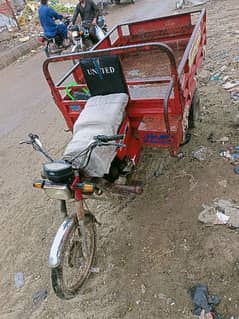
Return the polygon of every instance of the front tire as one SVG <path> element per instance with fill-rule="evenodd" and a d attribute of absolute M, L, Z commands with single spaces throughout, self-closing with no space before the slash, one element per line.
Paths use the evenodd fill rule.
<path fill-rule="evenodd" d="M 82 52 L 87 51 L 86 48 L 85 44 L 82 42 L 83 43 L 76 46 L 75 45 L 75 49 L 74 47 L 71 52 L 74 53 L 78 52 Z M 78 60 L 73 60 L 73 63 L 74 65 L 78 63 L 80 61 Z"/>
<path fill-rule="evenodd" d="M 55 268 L 51 269 L 51 274 L 52 286 L 55 293 L 58 297 L 65 300 L 74 298 L 88 277 L 92 266 L 94 261 L 96 246 L 96 227 L 92 215 L 88 214 L 86 216 L 85 227 L 87 240 L 88 252 L 88 256 L 84 258 L 82 251 L 82 243 L 79 224 L 76 218 L 74 223 L 72 223 L 72 227 L 67 237 L 63 239 L 62 251 L 60 264 Z"/>
<path fill-rule="evenodd" d="M 45 52 L 47 58 L 50 57 L 49 48 L 49 46 L 48 43 L 44 49 L 44 53 Z"/>

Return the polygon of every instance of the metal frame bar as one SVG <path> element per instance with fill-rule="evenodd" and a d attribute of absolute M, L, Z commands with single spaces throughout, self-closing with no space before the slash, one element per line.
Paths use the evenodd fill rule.
<path fill-rule="evenodd" d="M 64 89 L 63 82 L 71 75 L 77 75 L 76 80 L 81 81 L 81 74 L 77 69 L 81 63 L 78 62 L 68 70 L 55 85 L 49 71 L 49 64 L 62 61 L 79 60 L 85 58 L 97 57 L 105 55 L 124 55 L 130 53 L 136 53 L 144 51 L 158 50 L 166 54 L 169 60 L 170 66 L 170 76 L 163 78 L 127 81 L 127 86 L 134 85 L 161 83 L 168 83 L 167 91 L 163 99 L 158 98 L 139 99 L 132 99 L 128 107 L 129 117 L 136 122 L 143 117 L 143 111 L 146 114 L 156 114 L 156 109 L 160 108 L 159 113 L 163 113 L 167 135 L 171 136 L 169 117 L 169 107 L 173 114 L 183 117 L 183 113 L 187 103 L 190 103 L 191 99 L 188 99 L 185 94 L 193 94 L 195 87 L 195 83 L 190 82 L 195 75 L 200 65 L 202 47 L 206 42 L 206 10 L 202 9 L 176 15 L 163 17 L 140 21 L 128 22 L 117 25 L 107 33 L 107 35 L 88 52 L 74 53 L 51 57 L 46 60 L 43 65 L 43 71 L 50 87 L 53 96 L 57 105 L 61 110 L 69 127 L 72 126 L 72 118 L 78 115 L 74 112 L 69 113 L 63 111 L 69 106 L 69 101 L 62 100 L 62 97 L 59 91 Z M 186 28 L 191 28 L 192 31 L 180 62 L 177 68 L 176 59 L 173 50 L 164 42 L 150 42 L 119 46 L 124 43 L 123 38 L 127 38 L 127 30 L 125 35 L 122 28 L 124 25 L 129 28 L 129 39 L 131 35 L 130 29 L 135 27 L 132 35 L 133 37 L 135 32 L 143 30 L 144 23 L 147 23 L 146 29 L 151 28 L 153 33 L 157 20 L 162 27 L 161 21 L 166 20 L 176 19 L 179 17 L 186 17 L 182 21 L 184 22 L 183 31 L 186 35 Z M 202 31 L 200 44 L 192 66 L 189 65 L 191 51 L 197 40 L 198 31 Z M 198 12 L 199 16 L 194 26 L 191 23 L 191 15 Z M 117 32 L 116 37 L 116 42 L 111 43 L 110 36 Z M 176 45 L 181 35 L 177 34 L 174 39 Z M 174 89 L 174 96 L 173 101 L 169 98 L 172 94 Z M 172 145 L 172 150 L 175 151 L 175 145 Z M 138 104 L 143 107 L 137 109 Z M 166 33 L 166 38 L 171 35 Z M 119 45 L 114 48 L 113 45 Z M 176 143 L 179 143 L 178 138 Z"/>

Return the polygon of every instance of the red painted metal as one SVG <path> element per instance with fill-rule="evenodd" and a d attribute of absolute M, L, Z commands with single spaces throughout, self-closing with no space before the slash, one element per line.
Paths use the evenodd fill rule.
<path fill-rule="evenodd" d="M 83 200 L 83 196 L 81 191 L 78 187 L 77 189 L 77 184 L 80 183 L 80 177 L 78 176 L 76 176 L 73 181 L 72 186 L 71 184 L 71 188 L 74 192 L 75 199 L 76 201 L 80 201 Z"/>
<path fill-rule="evenodd" d="M 193 96 L 197 85 L 196 75 L 204 57 L 204 47 L 206 43 L 206 13 L 204 8 L 203 10 L 149 20 L 121 24 L 114 27 L 91 51 L 48 58 L 44 63 L 43 70 L 56 104 L 62 113 L 70 130 L 72 130 L 74 124 L 81 111 L 70 110 L 72 105 L 77 105 L 84 109 L 85 101 L 72 101 L 63 93 L 66 87 L 65 83 L 72 75 L 77 84 L 71 88 L 72 92 L 85 88 L 86 84 L 79 63 L 73 66 L 72 62 L 84 58 L 97 57 L 107 55 L 119 55 L 129 93 L 129 102 L 126 110 L 127 115 L 119 131 L 121 133 L 125 133 L 125 143 L 128 147 L 118 151 L 118 157 L 122 160 L 126 155 L 138 162 L 140 151 L 142 146 L 154 146 L 164 148 L 168 148 L 173 156 L 177 154 L 180 144 L 184 141 L 185 129 L 183 125 L 183 119 L 190 109 Z M 70 62 L 70 67 L 58 81 L 54 80 L 48 68 L 61 61 Z M 136 76 L 131 74 L 136 72 Z"/>

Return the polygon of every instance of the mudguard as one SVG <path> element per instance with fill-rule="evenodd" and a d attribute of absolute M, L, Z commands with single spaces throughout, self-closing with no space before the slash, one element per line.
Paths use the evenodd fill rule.
<path fill-rule="evenodd" d="M 49 255 L 48 261 L 48 265 L 50 268 L 54 268 L 58 267 L 60 263 L 63 245 L 64 241 L 67 237 L 71 230 L 74 224 L 74 218 L 71 218 L 67 217 L 59 227 L 52 244 Z"/>

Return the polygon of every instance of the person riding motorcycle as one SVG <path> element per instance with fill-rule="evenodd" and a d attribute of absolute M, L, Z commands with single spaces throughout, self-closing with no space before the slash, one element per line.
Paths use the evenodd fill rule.
<path fill-rule="evenodd" d="M 64 24 L 57 24 L 56 25 L 55 20 L 61 20 L 64 18 L 63 15 L 59 14 L 53 9 L 48 6 L 48 0 L 41 0 L 41 5 L 39 8 L 38 13 L 40 22 L 44 32 L 44 35 L 49 38 L 53 38 L 57 35 L 61 36 L 63 40 L 63 46 L 67 47 L 69 44 L 67 28 L 68 27 Z"/>
<path fill-rule="evenodd" d="M 93 0 L 79 0 L 79 2 L 76 7 L 75 10 L 71 23 L 74 25 L 79 14 L 80 14 L 81 18 L 82 21 L 89 30 L 89 34 L 91 39 L 95 44 L 99 40 L 96 35 L 96 29 L 95 27 L 97 23 L 97 19 L 99 14 L 99 10 L 97 6 L 94 2 Z"/>

